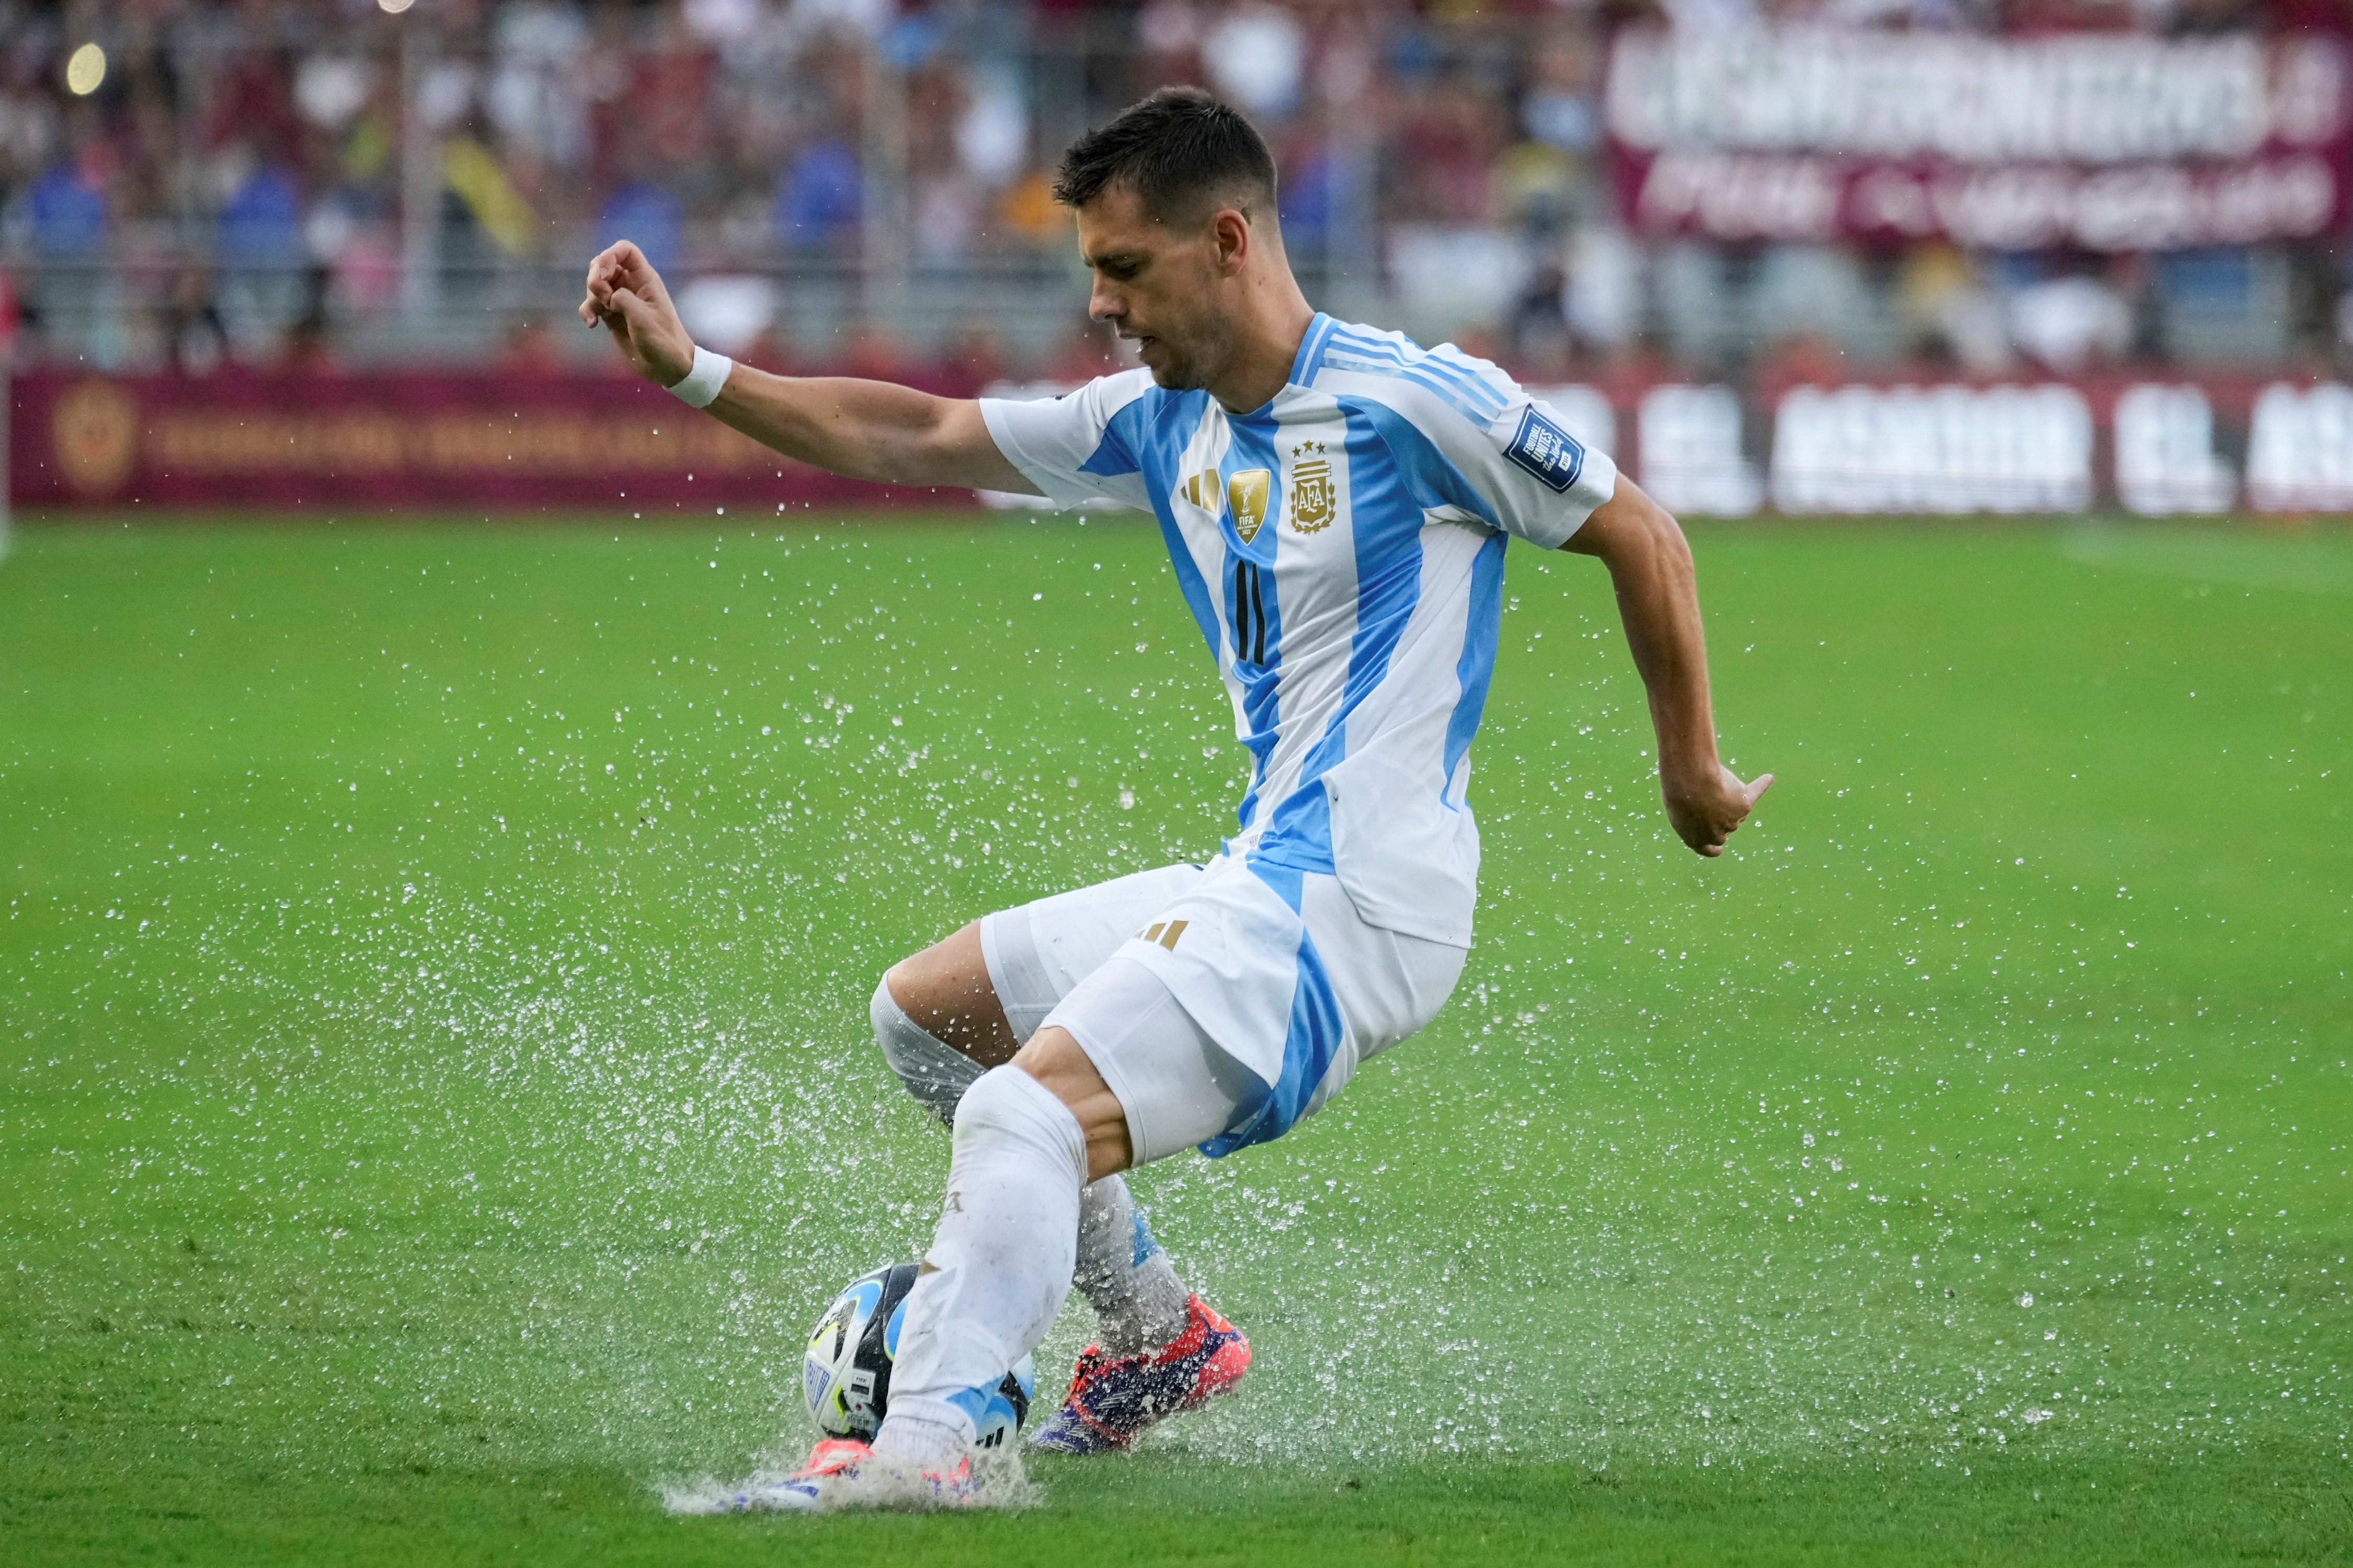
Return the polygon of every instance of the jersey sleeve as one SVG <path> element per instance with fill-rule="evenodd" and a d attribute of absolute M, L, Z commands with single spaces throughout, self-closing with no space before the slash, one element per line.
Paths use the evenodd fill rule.
<path fill-rule="evenodd" d="M 1577 439 L 1551 405 L 1533 397 L 1499 368 L 1448 346 L 1421 352 L 1393 334 L 1369 344 L 1337 342 L 1326 351 L 1317 388 L 1349 394 L 1384 405 L 1402 429 L 1396 433 L 1425 456 L 1409 468 L 1435 468 L 1427 483 L 1444 506 L 1550 550 L 1562 546 L 1614 491 L 1618 470 L 1609 457 Z"/>
<path fill-rule="evenodd" d="M 1534 397 L 1497 368 L 1462 355 L 1460 363 L 1477 369 L 1481 389 L 1491 395 L 1483 404 L 1459 397 L 1430 418 L 1423 430 L 1452 461 L 1487 505 L 1490 520 L 1503 530 L 1548 550 L 1560 548 L 1613 492 L 1618 472 L 1611 458 L 1577 439 L 1552 405 Z"/>
<path fill-rule="evenodd" d="M 1565 545 L 1594 510 L 1612 497 L 1618 472 L 1611 458 L 1572 436 L 1565 421 L 1550 405 L 1514 388 L 1515 397 L 1486 428 L 1487 446 L 1500 448 L 1500 461 L 1486 465 L 1492 471 L 1480 486 L 1494 508 L 1501 527 L 1548 550 Z"/>
<path fill-rule="evenodd" d="M 1095 379 L 1059 397 L 1032 399 L 983 397 L 978 402 L 987 428 L 1001 453 L 1050 500 L 1062 509 L 1105 501 L 1123 506 L 1148 509 L 1149 500 L 1137 462 L 1113 426 L 1114 416 L 1143 395 L 1151 383 L 1148 369 Z"/>

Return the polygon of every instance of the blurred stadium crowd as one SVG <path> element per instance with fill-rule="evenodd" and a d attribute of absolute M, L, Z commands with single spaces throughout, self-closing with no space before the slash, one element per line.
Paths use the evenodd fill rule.
<path fill-rule="evenodd" d="M 1278 147 L 1288 243 L 1319 305 L 1465 342 L 1539 381 L 1759 377 L 1924 365 L 1978 375 L 2227 366 L 2332 370 L 2344 357 L 2343 193 L 2273 181 L 2294 218 L 2245 217 L 2251 197 L 2188 195 L 2232 219 L 2158 221 L 2128 201 L 2115 234 L 1904 216 L 1884 181 L 1858 196 L 1822 184 L 1842 146 L 1815 134 L 1810 163 L 1675 162 L 1641 142 L 1645 110 L 1612 107 L 1619 52 L 1776 39 L 1805 70 L 1853 57 L 1923 70 L 1970 39 L 2131 38 L 2218 47 L 2164 57 L 2217 71 L 2247 58 L 2288 127 L 2340 113 L 2335 48 L 2353 19 L 2343 0 L 122 0 L 57 5 L 0 1 L 0 255 L 19 322 L 17 362 L 116 370 L 575 362 L 602 349 L 586 332 L 557 331 L 586 256 L 613 237 L 635 237 L 674 278 L 700 334 L 739 355 L 783 366 L 847 366 L 951 384 L 1092 373 L 1106 346 L 1083 326 L 1067 219 L 1046 195 L 1052 162 L 1069 139 L 1157 83 L 1201 81 L 1248 109 Z M 1763 216 L 1722 219 L 1715 184 L 1760 183 Z M 2206 170 L 2218 149 L 2184 132 L 2151 154 Z M 2057 142 L 2023 154 L 2042 174 L 2086 155 Z M 1877 205 L 1860 224 L 1825 215 L 1848 197 Z M 2331 141 L 2314 179 L 2343 178 L 2343 146 Z M 1887 53 L 1927 39 L 1946 55 Z"/>

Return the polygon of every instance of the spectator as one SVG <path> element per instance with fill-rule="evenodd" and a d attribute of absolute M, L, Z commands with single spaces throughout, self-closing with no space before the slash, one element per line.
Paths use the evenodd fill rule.
<path fill-rule="evenodd" d="M 305 253 L 300 193 L 290 174 L 280 165 L 260 161 L 241 146 L 224 163 L 232 167 L 241 163 L 247 168 L 222 206 L 215 226 L 221 320 L 233 351 L 249 361 L 275 357 L 287 331 L 303 313 Z"/>
<path fill-rule="evenodd" d="M 1201 56 L 1212 86 L 1243 110 L 1261 119 L 1281 120 L 1290 115 L 1300 99 L 1306 40 L 1298 21 L 1287 12 L 1268 4 L 1239 5 L 1210 26 L 1201 39 Z"/>
<path fill-rule="evenodd" d="M 1521 107 L 1521 121 L 1532 139 L 1581 158 L 1598 151 L 1602 136 L 1601 115 L 1594 92 L 1596 68 L 1593 53 L 1583 37 L 1573 31 L 1564 30 L 1549 35 L 1535 55 Z"/>
<path fill-rule="evenodd" d="M 1915 247 L 1900 263 L 1894 301 L 1914 356 L 1933 363 L 1949 363 L 1971 374 L 1994 374 L 2009 370 L 2013 361 L 2000 296 L 1979 279 L 1967 255 L 1949 244 L 1938 242 Z"/>
<path fill-rule="evenodd" d="M 2315 331 L 2346 275 L 2340 235 L 2151 256 L 2147 287 L 2113 268 L 2052 278 L 2050 255 L 1895 243 L 1936 226 L 1894 221 L 1869 251 L 1813 225 L 1808 247 L 1763 235 L 1720 241 L 1647 236 L 1604 177 L 1605 41 L 1621 25 L 1718 36 L 1767 27 L 1987 28 L 2034 34 L 2127 28 L 2183 38 L 2347 29 L 2337 0 L 1444 0 L 1412 5 L 1344 0 L 436 0 L 395 21 L 362 0 L 141 0 L 131 6 L 25 7 L 0 66 L 0 261 L 22 280 L 42 351 L 116 363 L 280 355 L 292 327 L 354 363 L 373 353 L 464 352 L 386 325 L 411 257 L 453 258 L 447 224 L 505 234 L 517 258 L 438 274 L 441 298 L 506 311 L 539 296 L 541 260 L 627 234 L 667 266 L 739 277 L 866 260 L 893 276 L 908 253 L 924 270 L 911 309 L 893 317 L 919 358 L 1004 285 L 1009 268 L 1043 290 L 1069 262 L 1071 219 L 1047 195 L 1053 153 L 1113 106 L 1161 81 L 1205 80 L 1259 116 L 1281 154 L 1281 216 L 1318 300 L 1437 334 L 1472 321 L 1493 323 L 1523 359 L 1563 365 L 1625 351 L 1656 313 L 1695 356 L 1753 366 L 1775 339 L 1811 324 L 1855 357 L 1921 354 L 1975 374 L 2015 365 L 2094 366 L 2155 343 L 2189 359 L 2274 357 L 2305 315 Z M 111 68 L 100 92 L 70 99 L 61 75 L 67 15 L 104 18 Z M 992 317 L 1014 361 L 1047 355 L 1060 324 Z M 849 290 L 817 309 L 848 317 L 895 295 Z M 437 144 L 460 199 L 419 180 Z M 322 310 L 300 281 L 311 264 L 331 269 Z M 2286 99 L 2320 79 L 2278 68 Z"/>
<path fill-rule="evenodd" d="M 218 215 L 216 247 L 224 266 L 258 269 L 272 269 L 299 266 L 302 256 L 300 193 L 290 174 L 279 165 L 254 161 L 248 174 L 237 183 Z"/>
<path fill-rule="evenodd" d="M 227 339 L 216 302 L 217 292 L 210 274 L 202 267 L 191 264 L 177 268 L 167 281 L 161 316 L 164 351 L 169 363 L 184 374 L 198 376 L 211 374 L 221 363 L 227 353 Z"/>
<path fill-rule="evenodd" d="M 304 305 L 284 336 L 280 367 L 292 374 L 314 377 L 338 374 L 343 370 L 331 331 L 327 310 L 328 276 L 324 268 L 311 268 L 304 279 Z"/>
<path fill-rule="evenodd" d="M 636 53 L 628 95 L 630 110 L 628 135 L 676 176 L 698 177 L 711 149 L 710 107 L 716 68 L 716 53 L 705 40 L 695 36 L 677 10 L 666 6 L 649 46 Z"/>
<path fill-rule="evenodd" d="M 1456 223 L 1482 223 L 1491 217 L 1494 205 L 1491 174 L 1504 140 L 1499 107 L 1465 75 L 1451 72 L 1419 95 L 1392 142 L 1391 217 Z"/>
<path fill-rule="evenodd" d="M 1279 212 L 1287 244 L 1295 253 L 1294 259 L 1324 248 L 1336 232 L 1344 231 L 1348 203 L 1347 170 L 1340 155 L 1323 139 L 1306 139 L 1293 143 L 1282 158 L 1278 191 Z"/>
<path fill-rule="evenodd" d="M 1633 342 L 1641 327 L 1643 309 L 1643 260 L 1639 246 L 1612 222 L 1586 223 L 1573 233 L 1567 245 L 1567 265 L 1562 297 L 1562 313 L 1577 342 L 1590 351 L 1620 351 Z"/>
<path fill-rule="evenodd" d="M 638 179 L 620 185 L 607 199 L 599 212 L 596 227 L 596 246 L 600 248 L 625 238 L 635 242 L 659 270 L 674 269 L 683 253 L 683 210 L 677 197 L 662 185 Z"/>
<path fill-rule="evenodd" d="M 111 165 L 101 143 L 88 142 L 78 156 L 54 166 L 34 184 L 26 200 L 35 265 L 27 301 L 50 352 L 60 355 L 103 356 L 110 315 L 111 279 L 105 267 L 105 251 L 111 227 L 107 185 Z"/>
<path fill-rule="evenodd" d="M 1056 204 L 1050 195 L 1050 177 L 1043 169 L 1033 169 L 1007 187 L 998 201 L 997 220 L 1003 229 L 1039 249 L 1068 244 L 1071 231 L 1071 215 Z"/>
<path fill-rule="evenodd" d="M 274 47 L 232 48 L 225 61 L 210 62 L 212 80 L 206 98 L 211 110 L 204 145 L 213 150 L 238 141 L 282 150 L 298 144 L 301 125 L 296 110 L 294 63 L 283 50 Z"/>
<path fill-rule="evenodd" d="M 33 248 L 45 262 L 87 262 L 97 258 L 108 237 L 109 218 L 101 159 L 87 155 L 56 165 L 31 188 L 28 202 Z"/>
<path fill-rule="evenodd" d="M 863 213 L 862 172 L 856 153 L 839 138 L 828 136 L 808 142 L 797 154 L 779 184 L 775 222 L 779 234 L 796 249 L 846 248 L 854 246 Z"/>
<path fill-rule="evenodd" d="M 1143 56 L 1140 63 L 1146 77 L 1154 83 L 1202 84 L 1207 74 L 1201 58 L 1202 25 L 1198 7 L 1188 0 L 1148 0 L 1137 14 L 1135 38 Z"/>
<path fill-rule="evenodd" d="M 1566 278 L 1560 264 L 1548 261 L 1533 269 L 1525 287 L 1513 303 L 1507 325 L 1511 363 L 1527 381 L 1555 383 L 1567 378 L 1573 355 L 1572 341 L 1563 310 Z"/>
<path fill-rule="evenodd" d="M 2071 374 L 2094 363 L 2111 363 L 2124 357 L 2133 340 L 2133 315 L 2126 300 L 2099 279 L 2081 271 L 2033 284 L 2013 294 L 2009 306 L 2010 332 L 2017 347 L 2052 371 Z"/>
<path fill-rule="evenodd" d="M 581 69 L 589 42 L 588 29 L 579 12 L 570 7 L 527 0 L 503 9 L 497 24 L 499 56 L 484 97 L 489 118 L 506 146 L 533 156 L 554 168 L 569 172 L 584 165 L 589 144 L 589 126 Z"/>

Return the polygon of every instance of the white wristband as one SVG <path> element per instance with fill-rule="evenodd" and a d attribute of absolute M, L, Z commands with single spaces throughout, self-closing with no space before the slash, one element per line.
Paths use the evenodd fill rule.
<path fill-rule="evenodd" d="M 684 378 L 669 388 L 672 395 L 694 408 L 705 408 L 719 395 L 733 368 L 733 362 L 729 358 L 698 346 L 695 351 L 692 367 Z"/>

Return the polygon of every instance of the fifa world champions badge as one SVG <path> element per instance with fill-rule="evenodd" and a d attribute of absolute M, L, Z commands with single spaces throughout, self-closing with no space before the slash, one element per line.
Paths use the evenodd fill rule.
<path fill-rule="evenodd" d="M 1235 473 L 1229 481 L 1229 501 L 1237 535 L 1245 545 L 1250 542 L 1263 523 L 1268 510 L 1271 477 L 1270 469 L 1252 468 Z"/>

